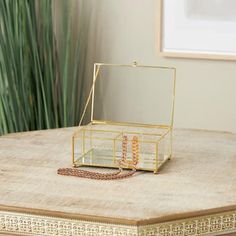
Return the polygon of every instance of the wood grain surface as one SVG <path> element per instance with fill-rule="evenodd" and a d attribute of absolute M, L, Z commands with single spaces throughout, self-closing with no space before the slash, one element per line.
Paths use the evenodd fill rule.
<path fill-rule="evenodd" d="M 57 169 L 61 167 L 67 167 L 71 165 L 71 138 L 74 128 L 40 131 L 12 134 L 0 137 L 0 210 L 6 210 L 79 219 L 97 220 L 116 223 L 135 224 L 154 223 L 232 210 L 236 210 L 236 135 L 229 133 L 194 130 L 174 130 L 174 156 L 157 176 L 152 173 L 139 172 L 132 178 L 113 181 L 102 181 L 77 178 L 57 175 Z"/>

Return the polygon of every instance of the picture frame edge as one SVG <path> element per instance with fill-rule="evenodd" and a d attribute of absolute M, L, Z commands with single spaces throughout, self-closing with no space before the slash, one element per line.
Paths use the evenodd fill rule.
<path fill-rule="evenodd" d="M 163 48 L 163 20 L 163 14 L 164 0 L 158 0 L 158 22 L 157 27 L 158 25 L 157 32 L 157 40 L 158 40 L 157 44 L 157 48 L 158 56 L 164 57 L 167 58 L 191 59 L 208 60 L 212 60 L 231 61 L 236 61 L 236 52 L 235 55 L 227 54 L 202 53 L 182 52 L 170 52 L 172 51 L 166 52 Z"/>

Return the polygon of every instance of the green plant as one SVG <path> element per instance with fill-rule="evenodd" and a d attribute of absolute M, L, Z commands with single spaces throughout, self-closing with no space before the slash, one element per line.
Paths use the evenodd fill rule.
<path fill-rule="evenodd" d="M 15 132 L 77 125 L 80 117 L 83 87 L 84 67 L 86 43 L 86 29 L 84 29 L 84 20 L 80 16 L 79 25 L 75 32 L 75 26 L 73 20 L 72 1 L 59 0 L 55 1 L 49 0 L 1 0 L 0 3 L 0 135 L 10 132 Z M 59 5 L 57 15 L 55 13 L 55 4 Z"/>

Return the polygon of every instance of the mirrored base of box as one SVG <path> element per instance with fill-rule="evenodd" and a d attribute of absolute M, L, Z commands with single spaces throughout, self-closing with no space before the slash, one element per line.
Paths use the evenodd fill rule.
<path fill-rule="evenodd" d="M 96 167 L 115 168 L 119 168 L 119 161 L 121 158 L 121 153 L 116 153 L 116 155 L 113 155 L 112 150 L 107 149 L 94 149 L 94 148 L 85 153 L 74 162 L 74 167 L 85 166 Z M 156 159 L 150 157 L 154 155 L 151 153 L 145 153 L 137 166 L 137 170 L 152 171 L 156 173 L 160 170 L 167 161 L 170 160 L 171 156 L 163 155 L 159 157 L 158 163 L 156 163 Z M 127 160 L 132 160 L 132 156 L 128 154 Z M 124 167 L 126 168 L 124 169 L 132 169 L 130 168 Z"/>

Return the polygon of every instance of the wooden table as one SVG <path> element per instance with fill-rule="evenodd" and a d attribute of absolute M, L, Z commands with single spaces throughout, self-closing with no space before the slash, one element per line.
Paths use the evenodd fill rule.
<path fill-rule="evenodd" d="M 232 232 L 236 232 L 236 134 L 193 130 L 176 130 L 174 134 L 174 158 L 166 164 L 158 176 L 152 173 L 142 172 L 137 173 L 135 177 L 114 181 L 103 181 L 83 179 L 57 175 L 57 168 L 71 166 L 70 149 L 70 142 L 73 128 L 51 130 L 12 134 L 0 137 L 0 231 L 4 236 L 8 233 L 26 235 L 115 235 L 119 236 L 156 235 L 166 236 L 181 235 L 215 235 Z"/>

